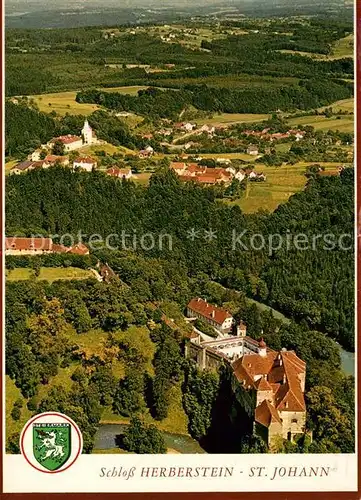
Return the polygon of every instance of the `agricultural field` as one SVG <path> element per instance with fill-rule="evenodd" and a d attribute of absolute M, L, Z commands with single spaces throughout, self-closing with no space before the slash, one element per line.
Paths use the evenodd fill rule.
<path fill-rule="evenodd" d="M 292 166 L 271 167 L 259 164 L 253 169 L 258 173 L 263 172 L 267 177 L 266 182 L 248 182 L 247 190 L 243 197 L 237 201 L 228 203 L 239 205 L 242 210 L 246 213 L 254 213 L 261 209 L 273 212 L 281 203 L 285 203 L 292 195 L 303 190 L 307 182 L 307 178 L 305 177 L 306 167 L 313 163 L 300 162 Z M 340 164 L 317 162 L 327 170 L 333 170 Z"/>
<path fill-rule="evenodd" d="M 76 95 L 76 92 L 62 92 L 58 93 L 35 95 L 29 97 L 37 104 L 40 111 L 50 113 L 52 110 L 63 117 L 66 113 L 74 115 L 89 115 L 100 108 L 98 105 L 85 103 L 77 103 L 75 99 Z"/>
<path fill-rule="evenodd" d="M 354 35 L 350 34 L 344 38 L 340 39 L 333 44 L 333 49 L 331 55 L 326 55 L 318 53 L 305 52 L 301 51 L 283 49 L 277 51 L 286 54 L 296 54 L 307 57 L 310 57 L 317 60 L 333 60 L 345 58 L 353 58 L 354 54 Z"/>
<path fill-rule="evenodd" d="M 354 55 L 354 36 L 355 35 L 351 34 L 346 37 L 339 40 L 334 44 L 333 49 L 333 53 L 330 59 L 335 59 L 349 57 L 353 57 Z"/>
<path fill-rule="evenodd" d="M 322 107 L 317 110 L 319 111 L 323 111 L 327 108 L 332 108 L 334 112 L 341 111 L 354 112 L 355 106 L 355 100 L 356 99 L 352 98 L 350 99 L 346 99 L 338 101 L 327 106 Z"/>
<path fill-rule="evenodd" d="M 5 163 L 5 175 L 9 175 L 9 174 L 11 170 L 18 162 L 17 160 L 12 160 Z"/>
<path fill-rule="evenodd" d="M 127 155 L 131 154 L 135 154 L 133 150 L 130 149 L 123 146 L 116 146 L 109 143 L 104 143 L 106 144 L 97 145 L 85 146 L 79 149 L 79 152 L 85 155 L 97 155 L 97 153 L 104 151 L 106 154 L 113 155 L 114 153 L 119 154 Z"/>
<path fill-rule="evenodd" d="M 71 92 L 64 92 L 44 94 L 34 95 L 29 96 L 36 104 L 40 111 L 48 113 L 55 111 L 58 115 L 63 116 L 67 113 L 73 115 L 83 115 L 88 116 L 101 107 L 97 105 L 88 103 L 80 103 L 76 102 L 76 90 Z M 137 95 L 139 90 L 143 90 L 149 88 L 146 86 L 124 86 L 122 87 L 102 88 L 101 90 L 105 92 L 117 92 L 130 95 Z"/>
<path fill-rule="evenodd" d="M 229 125 L 240 123 L 253 123 L 266 120 L 272 116 L 268 114 L 253 114 L 231 113 L 221 113 L 223 114 L 215 115 L 210 118 L 202 118 L 194 120 L 191 120 L 201 126 L 205 124 L 212 125 L 222 125 L 226 124 Z"/>
<path fill-rule="evenodd" d="M 17 268 L 6 271 L 6 281 L 22 281 L 31 279 L 38 281 L 47 281 L 51 283 L 57 280 L 75 280 L 93 278 L 94 274 L 90 270 L 86 270 L 72 267 L 62 268 L 53 268 L 41 267 L 39 276 L 36 276 L 34 270 L 29 268 Z"/>
<path fill-rule="evenodd" d="M 149 183 L 150 178 L 152 174 L 153 173 L 139 173 L 135 174 L 132 180 L 137 183 L 142 185 L 147 186 Z"/>
<path fill-rule="evenodd" d="M 342 116 L 327 118 L 324 116 L 312 115 L 310 116 L 304 116 L 296 118 L 291 118 L 287 120 L 289 124 L 293 127 L 297 127 L 299 125 L 307 126 L 311 126 L 315 128 L 315 130 L 337 130 L 341 132 L 350 133 L 354 132 L 354 118 L 352 115 L 346 116 Z"/>

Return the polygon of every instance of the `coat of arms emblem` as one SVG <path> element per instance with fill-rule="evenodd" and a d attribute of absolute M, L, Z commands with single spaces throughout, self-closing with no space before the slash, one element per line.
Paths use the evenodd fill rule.
<path fill-rule="evenodd" d="M 33 454 L 38 463 L 50 471 L 55 471 L 63 466 L 68 460 L 71 454 L 71 425 L 68 423 L 33 423 Z"/>

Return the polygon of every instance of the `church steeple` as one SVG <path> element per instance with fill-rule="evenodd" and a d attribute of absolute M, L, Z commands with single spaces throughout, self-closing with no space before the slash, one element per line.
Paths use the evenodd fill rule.
<path fill-rule="evenodd" d="M 86 118 L 82 131 L 82 135 L 84 144 L 92 144 L 93 140 L 93 133 L 92 129 L 89 124 L 88 120 Z"/>

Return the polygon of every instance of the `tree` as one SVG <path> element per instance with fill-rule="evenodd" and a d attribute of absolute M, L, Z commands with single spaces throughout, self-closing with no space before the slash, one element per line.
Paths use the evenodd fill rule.
<path fill-rule="evenodd" d="M 54 155 L 63 156 L 65 151 L 65 147 L 64 143 L 60 140 L 57 140 L 53 142 L 52 152 Z"/>
<path fill-rule="evenodd" d="M 219 381 L 219 377 L 215 373 L 209 372 L 199 372 L 194 368 L 189 373 L 183 400 L 185 409 L 189 419 L 189 429 L 191 434 L 194 438 L 199 440 L 206 435 L 211 425 L 212 409 L 218 393 Z"/>
<path fill-rule="evenodd" d="M 315 386 L 307 393 L 306 398 L 308 425 L 313 432 L 314 440 L 321 446 L 328 442 L 334 443 L 334 449 L 338 448 L 340 453 L 350 453 L 354 452 L 354 448 L 352 430 L 352 426 L 347 416 L 343 414 L 338 407 L 335 399 L 330 388 L 319 386 Z"/>
<path fill-rule="evenodd" d="M 166 453 L 166 445 L 162 434 L 154 425 L 147 426 L 141 422 L 139 418 L 135 417 L 131 419 L 130 424 L 124 434 L 123 442 L 125 449 L 131 452 L 141 454 L 162 454 Z"/>
<path fill-rule="evenodd" d="M 127 416 L 130 416 L 138 411 L 145 406 L 144 399 L 144 376 L 138 369 L 128 368 L 127 373 L 124 379 L 120 381 L 118 387 L 115 391 L 113 405 L 113 410 L 119 414 Z"/>

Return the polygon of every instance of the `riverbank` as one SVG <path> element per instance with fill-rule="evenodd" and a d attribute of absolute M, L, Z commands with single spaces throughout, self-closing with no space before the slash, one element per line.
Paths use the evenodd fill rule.
<path fill-rule="evenodd" d="M 101 424 L 95 436 L 94 449 L 93 453 L 128 453 L 120 447 L 121 437 L 129 424 L 123 423 L 116 424 Z M 188 435 L 172 433 L 164 431 L 161 431 L 169 454 L 201 454 L 206 452 L 201 447 L 198 442 Z"/>

